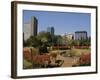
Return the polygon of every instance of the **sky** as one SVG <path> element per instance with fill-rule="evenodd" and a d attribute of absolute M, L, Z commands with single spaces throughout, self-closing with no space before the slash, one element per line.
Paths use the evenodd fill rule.
<path fill-rule="evenodd" d="M 64 35 L 66 33 L 73 33 L 73 35 L 75 31 L 87 31 L 89 37 L 91 32 L 90 26 L 91 28 L 91 21 L 90 23 L 91 19 L 91 14 L 89 13 L 83 13 L 75 12 L 77 13 L 73 12 L 62 12 L 46 11 L 39 11 L 27 10 L 23 10 L 23 23 L 29 23 L 32 16 L 35 16 L 37 18 L 38 22 L 38 32 L 42 31 L 46 31 L 47 29 L 47 27 L 54 27 L 55 31 L 55 34 L 58 35 Z"/>

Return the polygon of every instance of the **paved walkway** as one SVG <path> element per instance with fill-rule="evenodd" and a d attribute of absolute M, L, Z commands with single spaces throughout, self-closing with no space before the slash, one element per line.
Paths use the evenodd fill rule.
<path fill-rule="evenodd" d="M 73 65 L 77 64 L 77 62 L 79 58 L 77 57 L 64 57 L 60 55 L 59 56 L 58 54 L 57 59 L 64 60 L 64 62 L 61 67 L 71 67 Z"/>

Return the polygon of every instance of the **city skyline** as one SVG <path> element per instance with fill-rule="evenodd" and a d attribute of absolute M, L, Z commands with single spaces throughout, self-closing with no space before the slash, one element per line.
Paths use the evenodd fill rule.
<path fill-rule="evenodd" d="M 30 22 L 30 18 L 33 16 L 35 16 L 37 18 L 38 22 L 38 32 L 45 31 L 46 31 L 47 27 L 53 26 L 55 29 L 55 34 L 58 35 L 64 35 L 66 33 L 74 33 L 76 31 L 87 31 L 89 37 L 90 35 L 90 25 L 91 27 L 90 23 L 90 19 L 91 15 L 88 13 L 79 13 L 65 12 L 67 13 L 63 12 L 59 12 L 43 11 L 36 11 L 24 10 L 23 13 L 23 23 L 27 23 Z"/>

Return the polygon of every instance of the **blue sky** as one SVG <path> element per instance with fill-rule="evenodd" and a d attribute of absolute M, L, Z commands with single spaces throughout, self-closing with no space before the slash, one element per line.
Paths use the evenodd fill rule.
<path fill-rule="evenodd" d="M 31 17 L 31 16 L 35 16 L 38 20 L 38 32 L 42 31 L 46 31 L 47 29 L 47 27 L 52 27 L 52 25 L 55 29 L 55 34 L 59 35 L 59 34 L 63 35 L 61 34 L 70 33 L 74 33 L 76 31 L 87 31 L 89 36 L 90 34 L 90 30 L 91 24 L 90 26 L 91 22 L 90 24 L 91 16 L 91 14 L 89 13 L 80 13 L 76 12 L 78 13 L 68 12 L 60 12 L 44 11 L 38 11 L 24 10 L 23 13 L 23 19 L 24 23 L 28 23 L 30 21 Z"/>

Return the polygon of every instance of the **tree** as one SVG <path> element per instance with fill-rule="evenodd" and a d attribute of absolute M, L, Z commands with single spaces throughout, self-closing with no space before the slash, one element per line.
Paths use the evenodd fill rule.
<path fill-rule="evenodd" d="M 74 41 L 72 40 L 68 40 L 67 42 L 67 46 L 69 46 L 69 48 L 73 48 L 71 47 L 74 46 Z"/>
<path fill-rule="evenodd" d="M 32 38 L 31 37 L 25 41 L 24 41 L 23 45 L 24 43 L 24 46 L 28 46 L 28 47 L 32 46 Z"/>
<path fill-rule="evenodd" d="M 42 31 L 44 32 L 40 32 L 37 36 L 37 38 L 41 43 L 39 47 L 39 50 L 40 54 L 43 53 L 47 53 L 48 52 L 47 47 L 50 46 L 51 46 L 52 42 L 52 37 L 50 33 L 48 32 Z"/>
<path fill-rule="evenodd" d="M 37 38 L 36 36 L 30 36 L 30 38 L 25 41 L 24 40 L 24 44 L 23 42 L 24 46 L 34 47 L 38 47 L 41 43 Z"/>
<path fill-rule="evenodd" d="M 57 44 L 62 45 L 63 44 L 63 40 L 62 36 L 58 35 L 54 35 L 56 36 L 53 36 L 53 41 L 52 41 L 54 45 L 59 45 Z"/>
<path fill-rule="evenodd" d="M 50 46 L 52 42 L 52 37 L 50 33 L 48 32 L 42 31 L 44 32 L 40 32 L 37 36 L 37 37 L 42 43 L 43 45 L 44 43 L 49 46 Z"/>

